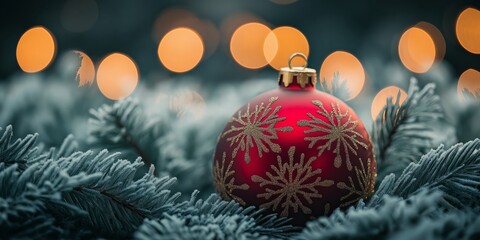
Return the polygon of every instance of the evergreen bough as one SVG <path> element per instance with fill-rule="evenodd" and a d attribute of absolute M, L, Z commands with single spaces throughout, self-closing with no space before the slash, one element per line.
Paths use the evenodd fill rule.
<path fill-rule="evenodd" d="M 72 135 L 68 136 L 59 147 L 46 149 L 50 144 L 37 143 L 38 133 L 14 140 L 13 128 L 9 125 L 0 134 L 0 228 L 3 238 L 54 238 L 83 239 L 87 238 L 182 239 L 436 239 L 480 239 L 480 140 L 476 139 L 447 148 L 434 146 L 433 142 L 439 129 L 432 123 L 444 119 L 443 112 L 433 86 L 428 84 L 421 90 L 412 79 L 408 99 L 402 104 L 387 99 L 387 104 L 375 122 L 372 134 L 376 152 L 379 175 L 379 186 L 372 197 L 344 210 L 336 209 L 331 215 L 312 220 L 303 228 L 290 226 L 289 220 L 253 207 L 243 207 L 233 201 L 225 201 L 208 191 L 212 179 L 206 177 L 210 173 L 205 166 L 213 149 L 204 139 L 211 139 L 217 122 L 211 121 L 210 125 L 191 123 L 179 129 L 169 115 L 155 116 L 148 115 L 135 99 L 127 99 L 92 110 L 87 145 L 79 144 Z M 203 176 L 203 182 L 189 181 L 188 175 Z M 175 177 L 182 178 L 183 183 L 177 184 Z M 193 191 L 195 184 L 203 191 Z M 200 156 L 201 162 L 195 162 Z M 184 193 L 182 198 L 179 189 Z"/>
<path fill-rule="evenodd" d="M 400 174 L 409 163 L 418 161 L 420 157 L 432 148 L 436 147 L 433 143 L 441 130 L 435 129 L 436 123 L 444 118 L 443 110 L 440 104 L 440 97 L 434 93 L 435 85 L 429 82 L 423 89 L 419 88 L 416 80 L 412 78 L 408 92 L 408 96 L 402 104 L 400 104 L 400 91 L 398 92 L 395 104 L 390 97 L 386 100 L 386 105 L 377 117 L 373 126 L 372 135 L 372 139 L 374 144 L 378 173 L 378 180 L 382 180 L 387 175 L 391 173 L 396 175 Z"/>

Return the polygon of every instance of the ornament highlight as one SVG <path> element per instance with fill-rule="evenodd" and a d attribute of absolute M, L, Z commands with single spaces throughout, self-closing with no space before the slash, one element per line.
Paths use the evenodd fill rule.
<path fill-rule="evenodd" d="M 291 217 L 295 225 L 303 225 L 307 221 L 320 216 L 329 214 L 338 207 L 345 208 L 354 204 L 361 199 L 366 199 L 373 193 L 376 174 L 375 160 L 371 141 L 363 124 L 353 110 L 340 100 L 328 94 L 316 90 L 316 70 L 303 67 L 291 67 L 291 60 L 296 57 L 301 57 L 306 61 L 305 55 L 298 53 L 289 58 L 289 67 L 281 69 L 279 76 L 279 88 L 257 96 L 237 111 L 226 125 L 219 138 L 214 156 L 213 167 L 214 182 L 217 191 L 223 199 L 236 201 L 245 206 L 256 206 L 286 217 Z"/>

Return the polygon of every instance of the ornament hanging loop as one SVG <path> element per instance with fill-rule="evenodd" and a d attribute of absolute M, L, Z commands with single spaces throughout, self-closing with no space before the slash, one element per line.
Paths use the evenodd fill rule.
<path fill-rule="evenodd" d="M 284 67 L 280 69 L 279 74 L 278 81 L 281 86 L 288 87 L 292 84 L 298 85 L 302 88 L 311 87 L 315 87 L 316 81 L 316 77 L 317 78 L 315 69 L 307 68 L 307 57 L 303 53 L 297 52 L 290 56 L 288 63 L 288 67 Z M 303 66 L 299 67 L 292 67 L 292 60 L 297 57 L 302 58 L 305 62 Z"/>
<path fill-rule="evenodd" d="M 307 67 L 308 63 L 307 57 L 304 54 L 300 52 L 295 52 L 297 53 L 293 53 L 289 58 L 288 63 L 288 67 L 291 69 L 293 69 L 291 65 L 293 59 L 297 57 L 301 57 L 305 61 L 304 65 L 303 65 L 301 70 L 303 70 Z"/>

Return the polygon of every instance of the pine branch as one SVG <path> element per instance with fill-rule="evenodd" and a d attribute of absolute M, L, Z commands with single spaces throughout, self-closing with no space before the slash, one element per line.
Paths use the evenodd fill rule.
<path fill-rule="evenodd" d="M 14 125 L 15 131 L 15 137 L 24 136 L 30 133 L 39 133 L 38 141 L 48 147 L 60 145 L 62 141 L 68 134 L 73 133 L 82 140 L 85 134 L 86 121 L 89 106 L 96 106 L 104 101 L 99 93 L 89 88 L 78 88 L 72 79 L 66 79 L 64 68 L 62 66 L 61 70 L 62 76 L 55 74 L 38 74 L 34 75 L 28 74 L 17 74 L 8 81 L 1 81 L 0 86 L 2 90 L 0 94 L 0 101 L 2 102 L 0 110 L 0 126 Z"/>
<path fill-rule="evenodd" d="M 50 239 L 59 238 L 62 234 L 62 230 L 55 226 L 55 218 L 46 213 L 38 213 L 38 216 L 29 217 L 24 219 L 20 222 L 16 223 L 9 222 L 7 225 L 0 223 L 0 229 L 2 229 L 2 238 L 15 239 Z"/>
<path fill-rule="evenodd" d="M 211 119 L 206 123 L 189 119 L 180 119 L 165 110 L 154 115 L 147 114 L 139 104 L 133 98 L 115 103 L 111 106 L 106 105 L 96 110 L 91 110 L 92 114 L 90 133 L 90 142 L 94 148 L 105 148 L 122 152 L 122 157 L 128 159 L 140 156 L 146 164 L 154 163 L 156 176 L 176 176 L 179 180 L 172 190 L 184 193 L 188 196 L 194 189 L 201 189 L 203 194 L 210 194 L 213 190 L 211 182 L 210 163 L 216 136 L 213 129 L 218 130 L 218 121 Z"/>
<path fill-rule="evenodd" d="M 69 176 L 63 171 L 52 161 L 48 161 L 43 164 L 40 163 L 34 164 L 21 171 L 16 164 L 7 167 L 4 163 L 0 163 L 0 181 L 2 184 L 0 190 L 0 227 L 2 230 L 2 237 L 16 238 L 33 237 L 44 238 L 48 236 L 50 238 L 58 238 L 62 231 L 56 222 L 61 222 L 65 223 L 67 219 L 60 219 L 50 213 L 49 208 L 61 209 L 73 217 L 79 217 L 86 213 L 73 205 L 67 204 L 61 200 L 61 192 L 71 190 L 75 184 L 84 183 L 99 177 L 99 175 L 93 174 L 92 175 L 80 174 L 74 177 Z"/>
<path fill-rule="evenodd" d="M 328 93 L 342 100 L 342 101 L 346 101 L 350 96 L 350 92 L 346 84 L 347 82 L 345 78 L 344 81 L 340 82 L 340 77 L 338 72 L 335 72 L 333 78 L 331 82 L 326 79 L 321 80 L 319 86 L 321 91 Z"/>
<path fill-rule="evenodd" d="M 72 191 L 64 192 L 63 199 L 68 203 L 76 206 L 88 213 L 88 217 L 81 220 L 81 226 L 105 237 L 129 237 L 137 226 L 141 224 L 144 217 L 158 218 L 173 206 L 175 200 L 179 197 L 179 193 L 171 195 L 169 189 L 175 180 L 167 177 L 157 178 L 153 176 L 153 165 L 148 173 L 139 179 L 135 180 L 135 175 L 143 164 L 140 158 L 133 162 L 117 159 L 118 154 L 110 154 L 105 150 L 97 154 L 90 152 L 83 153 L 78 152 L 66 158 L 62 158 L 57 161 L 61 168 L 66 169 L 67 173 L 74 176 L 80 173 L 102 173 L 101 177 L 96 181 L 77 185 Z"/>
<path fill-rule="evenodd" d="M 7 168 L 4 163 L 0 163 L 0 174 L 8 179 L 10 185 L 0 187 L 0 203 L 3 196 L 7 200 L 27 190 L 33 186 L 39 186 L 46 191 L 45 196 L 52 196 L 56 198 L 44 200 L 44 196 L 38 194 L 26 197 L 30 206 L 9 207 L 8 209 L 39 212 L 46 216 L 53 216 L 63 222 L 69 219 L 78 219 L 75 227 L 89 230 L 101 236 L 112 237 L 129 237 L 145 217 L 158 218 L 171 208 L 180 194 L 171 194 L 169 189 L 176 180 L 167 177 L 163 178 L 157 178 L 153 176 L 153 165 L 149 172 L 139 179 L 134 178 L 144 163 L 139 159 L 132 163 L 130 161 L 117 159 L 119 154 L 110 154 L 105 150 L 95 155 L 92 151 L 84 152 L 75 152 L 77 144 L 72 137 L 67 137 L 58 151 L 51 149 L 47 153 L 39 155 L 25 165 L 25 170 L 21 171 L 15 164 Z M 2 141 L 6 147 L 0 149 L 0 155 L 11 152 L 8 137 L 4 137 Z M 14 144 L 16 149 L 20 149 L 24 152 L 23 148 Z M 6 182 L 7 180 L 2 180 L 0 175 L 0 182 Z M 77 216 L 80 211 L 84 216 Z M 15 212 L 9 215 L 20 215 Z M 38 216 L 30 214 L 32 218 Z M 35 204 L 40 204 L 37 208 Z M 11 133 L 11 129 L 7 132 Z"/>
<path fill-rule="evenodd" d="M 260 234 L 253 231 L 249 231 L 249 229 L 255 226 L 254 218 L 243 219 L 239 216 L 225 216 L 223 215 L 215 217 L 208 215 L 201 215 L 193 217 L 181 218 L 174 216 L 168 216 L 158 221 L 150 220 L 146 220 L 135 234 L 135 239 L 191 239 L 205 240 L 224 239 L 269 239 L 265 236 L 260 236 Z"/>
<path fill-rule="evenodd" d="M 445 207 L 463 208 L 468 206 L 475 207 L 480 207 L 480 138 L 463 144 L 458 144 L 446 150 L 443 146 L 431 151 L 422 157 L 418 163 L 410 163 L 396 181 L 394 177 L 385 178 L 372 200 L 377 201 L 379 197 L 386 195 L 397 196 L 406 198 L 425 188 L 432 189 L 441 189 L 445 194 Z"/>
<path fill-rule="evenodd" d="M 74 152 L 78 151 L 78 144 L 72 134 L 69 134 L 64 140 L 58 149 L 56 148 L 51 148 L 46 157 L 46 159 L 52 159 L 57 160 L 63 157 L 71 156 Z"/>
<path fill-rule="evenodd" d="M 21 169 L 25 169 L 30 159 L 37 151 L 36 142 L 38 134 L 28 135 L 24 138 L 15 140 L 12 144 L 13 131 L 11 125 L 6 127 L 6 128 L 0 140 L 0 163 L 4 163 L 8 166 L 14 164 L 18 164 Z"/>
<path fill-rule="evenodd" d="M 153 164 L 152 162 L 146 154 L 140 147 L 134 139 L 132 135 L 127 131 L 126 130 L 124 137 L 127 144 L 131 146 L 135 152 L 139 155 L 147 166 L 151 166 Z M 125 127 L 125 125 L 124 125 L 119 117 L 120 116 L 115 116 L 115 125 L 120 129 L 124 129 Z"/>
<path fill-rule="evenodd" d="M 48 160 L 57 160 L 63 157 L 67 157 L 78 151 L 78 144 L 73 135 L 71 135 L 71 134 L 66 137 L 62 143 L 58 148 L 52 147 L 47 151 L 45 153 L 41 147 L 37 152 L 38 152 L 42 153 L 40 154 L 29 161 L 30 164 L 36 163 Z"/>
<path fill-rule="evenodd" d="M 264 214 L 264 210 L 258 210 L 253 207 L 244 208 L 234 201 L 223 201 L 215 193 L 205 200 L 200 199 L 196 199 L 198 192 L 194 192 L 190 200 L 176 205 L 163 219 L 155 220 L 146 220 L 136 233 L 135 238 L 139 239 L 154 238 L 177 239 L 221 239 L 225 238 L 229 239 L 276 238 L 289 238 L 297 228 L 288 224 L 289 219 L 285 218 L 280 218 L 274 214 Z"/>
<path fill-rule="evenodd" d="M 464 97 L 467 101 L 472 101 L 470 102 L 479 101 L 480 99 L 480 89 L 478 89 L 475 91 L 470 91 L 469 89 L 465 88 L 462 91 L 462 93 Z"/>
<path fill-rule="evenodd" d="M 449 211 L 445 212 L 440 210 L 444 196 L 441 191 L 420 191 L 406 199 L 393 196 L 385 195 L 382 198 L 381 204 L 375 207 L 370 207 L 360 204 L 356 207 L 352 207 L 345 212 L 337 209 L 330 217 L 322 217 L 309 223 L 302 233 L 295 237 L 298 239 L 398 239 L 420 239 L 425 240 L 448 239 L 454 240 L 459 239 L 477 239 L 480 235 L 480 216 L 478 210 L 470 209 Z"/>
<path fill-rule="evenodd" d="M 89 121 L 91 128 L 90 127 L 91 144 L 97 146 L 102 146 L 109 149 L 129 150 L 142 158 L 142 160 L 149 168 L 154 162 L 152 161 L 158 157 L 147 153 L 147 149 L 140 146 L 147 146 L 156 140 L 149 137 L 153 135 L 151 125 L 146 120 L 147 116 L 145 115 L 136 101 L 129 98 L 129 99 L 116 102 L 113 106 L 105 105 L 98 109 L 90 109 L 92 117 Z"/>
<path fill-rule="evenodd" d="M 480 116 L 480 90 L 476 91 L 476 93 L 471 92 L 464 88 L 463 93 L 464 102 L 463 100 L 461 103 L 460 111 L 457 112 L 456 121 L 456 130 L 459 141 L 463 142 L 468 141 L 474 139 L 480 135 L 480 128 L 478 124 L 478 120 Z"/>
<path fill-rule="evenodd" d="M 390 239 L 400 240 L 405 239 L 414 239 L 431 240 L 444 239 L 448 240 L 469 239 L 480 239 L 480 211 L 472 209 L 468 209 L 464 211 L 455 211 L 444 213 L 437 213 L 433 222 L 431 218 L 423 218 L 409 229 L 398 233 L 390 237 Z"/>
<path fill-rule="evenodd" d="M 301 239 L 370 239 L 375 238 L 410 239 L 414 236 L 431 236 L 431 239 L 456 239 L 466 236 L 478 236 L 480 231 L 468 224 L 479 226 L 480 218 L 474 216 L 472 208 L 480 210 L 480 139 L 463 144 L 458 144 L 445 151 L 443 146 L 424 155 L 418 163 L 411 163 L 396 180 L 394 173 L 385 177 L 374 196 L 365 205 L 362 201 L 356 206 L 344 212 L 337 210 L 329 217 L 323 217 L 308 224 L 306 229 L 297 237 Z M 445 229 L 452 229 L 455 225 L 466 231 L 445 231 Z M 442 226 L 442 228 L 433 226 Z"/>
<path fill-rule="evenodd" d="M 412 78 L 407 98 L 404 103 L 400 106 L 400 92 L 398 93 L 396 102 L 394 104 L 391 98 L 388 98 L 386 105 L 377 118 L 373 126 L 372 138 L 375 146 L 378 174 L 377 180 L 380 181 L 389 173 L 393 173 L 399 175 L 404 168 L 411 162 L 416 162 L 420 157 L 434 146 L 434 141 L 441 130 L 434 127 L 444 116 L 439 98 L 434 92 L 435 84 L 428 84 L 420 91 L 417 85 L 416 80 Z M 455 136 L 450 137 L 455 138 Z"/>
<path fill-rule="evenodd" d="M 415 224 L 425 219 L 428 221 L 433 221 L 432 215 L 438 213 L 438 206 L 442 196 L 441 192 L 435 191 L 433 192 L 423 191 L 406 200 L 401 198 L 387 195 L 382 197 L 382 204 L 374 208 L 366 208 L 362 202 L 356 207 L 352 207 L 344 212 L 339 209 L 335 210 L 329 217 L 321 217 L 314 221 L 308 222 L 306 228 L 295 238 L 304 240 L 309 239 L 373 239 L 387 239 L 398 234 L 408 233 Z"/>

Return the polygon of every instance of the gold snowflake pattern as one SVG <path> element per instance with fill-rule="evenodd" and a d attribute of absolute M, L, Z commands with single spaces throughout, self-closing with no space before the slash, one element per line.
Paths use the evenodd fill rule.
<path fill-rule="evenodd" d="M 329 113 L 325 108 L 321 102 L 317 100 L 313 100 L 312 103 L 321 109 L 316 112 L 320 115 L 324 117 L 329 121 L 325 121 L 316 117 L 311 113 L 307 113 L 307 116 L 311 118 L 311 120 L 300 120 L 298 123 L 299 126 L 309 127 L 310 129 L 304 131 L 304 133 L 320 132 L 325 134 L 317 137 L 304 137 L 305 141 L 310 141 L 309 148 L 313 147 L 320 141 L 325 141 L 327 142 L 318 144 L 318 156 L 321 156 L 325 150 L 329 150 L 334 147 L 333 151 L 336 155 L 334 159 L 334 166 L 337 168 L 341 167 L 343 160 L 341 151 L 343 148 L 346 165 L 350 172 L 352 169 L 352 165 L 350 161 L 350 154 L 353 153 L 356 157 L 359 147 L 368 148 L 367 144 L 361 141 L 363 138 L 361 134 L 355 130 L 359 123 L 351 119 L 352 115 L 349 114 L 348 109 L 342 114 L 339 103 L 331 103 L 331 112 Z"/>
<path fill-rule="evenodd" d="M 217 160 L 214 164 L 214 180 L 215 186 L 217 191 L 223 199 L 228 200 L 234 200 L 238 202 L 242 205 L 245 205 L 245 201 L 239 197 L 233 194 L 233 190 L 248 190 L 249 188 L 248 184 L 236 185 L 235 182 L 235 177 L 233 176 L 236 170 L 232 170 L 233 161 L 230 161 L 225 170 L 226 153 L 224 152 L 222 156 L 222 161 L 220 167 Z"/>
<path fill-rule="evenodd" d="M 272 111 L 271 105 L 279 98 L 277 97 L 271 97 L 266 107 L 263 102 L 259 105 L 256 105 L 253 111 L 251 111 L 250 103 L 247 106 L 246 112 L 238 111 L 238 117 L 232 117 L 230 122 L 238 123 L 239 126 L 232 125 L 229 130 L 223 133 L 222 137 L 232 134 L 235 134 L 227 138 L 226 141 L 230 142 L 230 146 L 236 145 L 232 153 L 232 158 L 235 158 L 239 150 L 245 151 L 244 159 L 248 164 L 251 160 L 249 150 L 256 144 L 259 157 L 262 157 L 262 153 L 272 151 L 278 154 L 281 150 L 280 145 L 273 142 L 272 140 L 278 139 L 277 132 L 289 132 L 294 129 L 291 127 L 274 128 L 276 124 L 286 119 L 286 117 L 280 117 L 277 115 L 282 106 L 278 106 Z"/>
<path fill-rule="evenodd" d="M 371 166 L 372 162 L 369 157 L 367 160 L 367 168 L 365 168 L 362 160 L 360 159 L 361 170 L 355 166 L 355 173 L 357 181 L 358 188 L 354 183 L 351 176 L 348 177 L 349 183 L 339 182 L 337 184 L 337 188 L 344 189 L 348 191 L 348 193 L 340 199 L 342 202 L 340 206 L 342 207 L 347 206 L 358 201 L 363 198 L 366 199 L 373 193 L 374 189 L 375 177 L 376 177 L 375 173 L 371 171 Z M 351 198 L 353 195 L 354 199 L 346 200 Z"/>
<path fill-rule="evenodd" d="M 280 216 L 288 216 L 291 208 L 295 214 L 299 209 L 305 214 L 312 214 L 311 209 L 307 205 L 313 203 L 312 199 L 322 197 L 317 188 L 318 187 L 331 187 L 335 182 L 331 180 L 322 180 L 320 176 L 322 169 L 313 170 L 311 164 L 317 157 L 311 157 L 305 163 L 305 154 L 302 153 L 299 160 L 295 158 L 295 147 L 290 147 L 288 152 L 289 162 L 282 163 L 281 156 L 277 156 L 277 166 L 271 165 L 272 172 L 266 172 L 266 178 L 255 175 L 251 178 L 254 183 L 259 183 L 260 187 L 264 188 L 265 192 L 256 195 L 258 198 L 262 198 L 269 201 L 259 206 L 263 208 L 271 209 L 276 212 L 277 208 L 282 209 Z"/>

